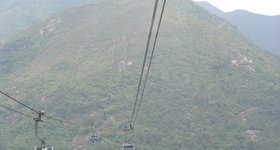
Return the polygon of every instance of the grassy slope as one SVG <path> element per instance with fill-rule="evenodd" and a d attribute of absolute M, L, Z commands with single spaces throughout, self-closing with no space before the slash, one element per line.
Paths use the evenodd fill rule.
<path fill-rule="evenodd" d="M 280 134 L 276 132 L 280 122 L 279 117 L 280 63 L 277 58 L 257 48 L 245 38 L 234 28 L 225 22 L 204 12 L 188 1 L 168 1 L 158 44 L 145 96 L 136 126 L 134 141 L 139 149 L 279 149 Z M 124 105 L 128 105 L 130 114 L 135 94 L 152 10 L 153 2 L 147 0 L 139 2 L 124 0 L 116 2 L 106 1 L 70 10 L 60 15 L 61 22 L 52 33 L 39 34 L 39 29 L 45 26 L 48 22 L 15 39 L 1 48 L 1 66 L 0 87 L 10 94 L 37 109 L 44 109 L 48 114 L 72 121 L 84 123 L 94 121 L 102 136 L 109 141 L 91 149 L 105 149 L 116 148 L 115 144 L 119 144 L 125 140 L 121 129 L 125 116 Z M 30 149 L 34 145 L 38 144 L 33 136 L 32 121 L 17 114 L 16 124 L 12 124 L 9 118 L 13 117 L 13 113 L 1 108 L 1 136 L 0 145 L 7 149 Z M 47 143 L 51 143 L 58 149 L 68 149 L 83 145 L 88 148 L 86 137 L 89 133 L 89 127 L 77 126 L 66 127 L 51 121 L 45 121 L 55 125 L 42 125 L 40 132 L 48 138 Z M 27 110 L 1 96 L 1 103 L 30 114 Z M 253 140 L 243 135 L 246 130 L 260 130 L 260 137 Z M 119 73 L 118 68 L 121 61 L 134 63 L 130 66 L 126 66 L 125 71 Z M 244 60 L 245 56 L 253 63 L 245 62 L 235 66 L 230 62 L 234 60 Z M 240 112 L 245 112 L 246 116 L 242 120 Z M 124 32 L 127 36 L 124 41 Z"/>

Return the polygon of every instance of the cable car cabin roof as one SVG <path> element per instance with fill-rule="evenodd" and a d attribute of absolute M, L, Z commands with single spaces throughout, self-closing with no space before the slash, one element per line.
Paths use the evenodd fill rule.
<path fill-rule="evenodd" d="M 122 150 L 135 150 L 134 144 L 133 143 L 129 144 L 131 143 L 123 143 L 122 146 Z"/>
<path fill-rule="evenodd" d="M 53 147 L 45 148 L 41 148 L 35 147 L 35 150 L 54 150 L 54 148 Z"/>

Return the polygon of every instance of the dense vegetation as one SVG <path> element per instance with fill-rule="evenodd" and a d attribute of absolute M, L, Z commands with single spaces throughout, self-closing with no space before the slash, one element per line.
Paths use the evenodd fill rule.
<path fill-rule="evenodd" d="M 25 29 L 38 24 L 51 16 L 63 11 L 74 6 L 76 6 L 79 4 L 83 4 L 91 2 L 94 0 L 58 0 L 60 1 L 54 0 L 1 0 L 0 5 L 0 44 L 4 43 L 8 39 L 21 30 Z"/>
<path fill-rule="evenodd" d="M 135 135 L 133 141 L 138 149 L 157 149 L 161 150 L 180 149 L 207 149 L 211 150 L 222 149 L 243 149 L 249 150 L 280 149 L 280 134 L 278 130 L 280 122 L 280 105 L 279 101 L 280 93 L 280 62 L 278 58 L 259 49 L 243 36 L 233 27 L 226 22 L 205 12 L 189 1 L 183 0 L 170 0 L 167 4 L 159 39 L 144 99 L 135 128 Z M 125 108 L 126 104 L 130 115 L 134 100 L 147 38 L 147 34 L 154 2 L 149 0 L 136 1 L 126 0 L 119 1 L 111 0 L 101 0 L 95 4 L 72 9 L 39 25 L 15 38 L 0 48 L 0 89 L 36 109 L 44 109 L 48 114 L 73 122 L 88 123 L 88 126 L 78 126 L 60 123 L 44 118 L 45 123 L 41 123 L 39 129 L 41 135 L 47 138 L 47 145 L 52 145 L 57 149 L 120 149 L 120 144 L 125 141 L 125 136 L 122 132 L 122 126 L 125 121 Z M 34 136 L 34 123 L 31 119 L 0 108 L 0 149 L 28 150 L 40 144 Z M 91 122 L 93 122 L 104 141 L 94 146 L 88 144 Z M 37 115 L 0 95 L 1 104 L 31 115 Z"/>

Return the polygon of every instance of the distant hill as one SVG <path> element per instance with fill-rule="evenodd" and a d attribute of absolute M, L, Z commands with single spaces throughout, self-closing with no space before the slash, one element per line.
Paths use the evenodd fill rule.
<path fill-rule="evenodd" d="M 242 32 L 250 38 L 256 45 L 277 55 L 280 56 L 280 28 L 279 30 L 280 24 L 280 15 L 276 16 L 268 16 L 256 14 L 243 10 L 238 10 L 231 12 L 223 12 L 210 4 L 206 2 L 194 2 L 198 5 L 208 11 L 228 21 L 235 26 Z"/>
<path fill-rule="evenodd" d="M 280 117 L 280 61 L 278 57 L 257 47 L 251 41 L 225 20 L 209 14 L 190 1 L 184 0 L 168 0 L 144 96 L 135 127 L 132 141 L 138 150 L 200 150 L 204 149 L 215 150 L 275 150 L 280 149 L 280 134 L 279 129 Z M 54 146 L 56 150 L 83 149 L 104 150 L 121 149 L 121 144 L 127 140 L 126 136 L 122 129 L 127 117 L 131 115 L 142 65 L 154 1 L 148 0 L 135 1 L 129 0 L 99 0 L 98 3 L 76 7 L 54 16 L 40 24 L 14 37 L 7 43 L 0 47 L 0 89 L 31 107 L 37 110 L 44 110 L 48 115 L 72 122 L 80 123 L 84 125 L 73 125 L 61 122 L 53 121 L 43 116 L 44 122 L 39 124 L 39 135 L 47 139 L 46 144 Z M 41 144 L 34 134 L 34 122 L 31 117 L 26 117 L 0 107 L 0 150 L 29 150 Z M 36 114 L 1 95 L 0 104 L 32 116 Z M 90 126 L 92 122 L 97 133 L 101 136 L 102 142 L 96 145 L 89 145 L 89 139 L 92 132 Z"/>
<path fill-rule="evenodd" d="M 38 0 L 1 0 L 0 3 L 0 44 L 10 38 L 16 33 L 21 30 L 28 28 L 37 24 L 51 16 L 74 6 L 95 1 L 93 0 Z"/>

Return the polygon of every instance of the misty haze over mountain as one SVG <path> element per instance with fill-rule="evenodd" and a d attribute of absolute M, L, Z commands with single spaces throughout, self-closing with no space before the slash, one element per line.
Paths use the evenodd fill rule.
<path fill-rule="evenodd" d="M 279 30 L 280 24 L 280 15 L 274 16 L 267 16 L 253 13 L 243 10 L 238 10 L 231 12 L 223 12 L 214 6 L 207 2 L 195 2 L 195 4 L 199 5 L 199 6 L 213 14 L 214 14 L 228 21 L 233 25 L 235 26 L 242 32 L 252 40 L 255 44 L 261 48 L 271 52 L 279 56 L 280 56 L 280 28 Z"/>

